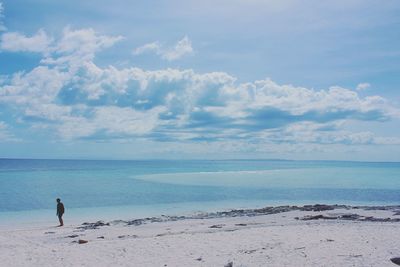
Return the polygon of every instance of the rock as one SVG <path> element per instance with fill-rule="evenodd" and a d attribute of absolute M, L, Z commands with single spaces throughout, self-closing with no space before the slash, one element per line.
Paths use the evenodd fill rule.
<path fill-rule="evenodd" d="M 239 223 L 234 225 L 238 226 L 247 226 L 247 224 L 243 223 Z"/>
<path fill-rule="evenodd" d="M 390 259 L 394 264 L 399 265 L 400 265 L 400 257 L 394 257 L 396 258 L 392 258 Z"/>
<path fill-rule="evenodd" d="M 123 238 L 136 238 L 139 236 L 135 235 L 122 235 L 118 236 L 118 238 L 122 239 Z"/>
<path fill-rule="evenodd" d="M 79 236 L 75 234 L 74 235 L 70 235 L 65 237 L 66 238 L 75 238 Z"/>
<path fill-rule="evenodd" d="M 304 216 L 304 217 L 300 219 L 303 220 L 317 220 L 322 219 L 325 217 L 322 215 L 306 215 L 308 216 Z"/>
<path fill-rule="evenodd" d="M 79 239 L 78 242 L 80 244 L 84 244 L 89 242 L 87 240 Z"/>
<path fill-rule="evenodd" d="M 210 228 L 221 228 L 226 225 L 222 224 L 217 224 L 219 225 L 214 225 L 208 227 Z"/>
<path fill-rule="evenodd" d="M 316 204 L 314 205 L 306 205 L 300 208 L 300 210 L 309 211 L 319 211 L 334 210 L 335 208 L 336 207 L 332 205 Z"/>
<path fill-rule="evenodd" d="M 86 222 L 81 225 L 83 226 L 78 227 L 78 229 L 82 229 L 86 230 L 91 229 L 98 229 L 99 227 L 106 226 L 110 226 L 110 223 L 105 223 L 102 221 L 98 221 L 94 223 L 90 223 Z"/>
<path fill-rule="evenodd" d="M 194 260 L 201 261 L 202 261 L 202 257 L 200 257 Z"/>
<path fill-rule="evenodd" d="M 135 219 L 137 220 L 132 220 L 127 222 L 127 225 L 131 225 L 138 226 L 145 223 L 145 219 Z"/>
<path fill-rule="evenodd" d="M 104 239 L 106 237 L 102 236 L 99 236 L 96 238 L 100 239 Z"/>
<path fill-rule="evenodd" d="M 228 263 L 223 266 L 225 267 L 233 267 L 233 262 L 228 262 Z"/>
<path fill-rule="evenodd" d="M 357 214 L 344 214 L 340 216 L 340 219 L 349 220 L 356 220 L 360 218 L 361 216 Z"/>

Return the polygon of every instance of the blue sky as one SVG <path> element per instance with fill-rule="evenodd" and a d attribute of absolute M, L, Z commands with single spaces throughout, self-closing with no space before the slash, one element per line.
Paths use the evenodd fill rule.
<path fill-rule="evenodd" d="M 67 158 L 110 158 L 114 159 L 157 158 L 265 158 L 400 161 L 400 2 L 395 0 L 301 1 L 290 0 L 152 1 L 101 1 L 0 0 L 0 157 Z"/>

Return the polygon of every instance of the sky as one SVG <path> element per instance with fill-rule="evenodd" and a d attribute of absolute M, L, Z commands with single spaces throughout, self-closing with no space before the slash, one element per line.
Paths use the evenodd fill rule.
<path fill-rule="evenodd" d="M 157 1 L 99 0 L 78 1 L 74 0 L 0 0 L 0 158 L 147 159 L 269 159 L 387 161 L 400 161 L 400 1 L 394 0 L 309 0 L 225 0 L 213 1 L 161 0 Z"/>

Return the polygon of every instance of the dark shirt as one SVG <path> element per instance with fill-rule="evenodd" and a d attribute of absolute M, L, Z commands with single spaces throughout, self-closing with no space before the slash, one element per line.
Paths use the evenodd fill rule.
<path fill-rule="evenodd" d="M 64 211 L 64 207 L 63 202 L 62 204 L 61 202 L 57 204 L 57 215 L 59 216 L 63 215 Z"/>

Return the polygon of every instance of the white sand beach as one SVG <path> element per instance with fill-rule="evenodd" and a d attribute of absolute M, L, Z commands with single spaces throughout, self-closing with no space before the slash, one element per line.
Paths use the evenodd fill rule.
<path fill-rule="evenodd" d="M 365 209 L 339 208 L 333 210 L 315 211 L 293 210 L 274 214 L 255 216 L 222 216 L 213 218 L 199 216 L 198 219 L 159 217 L 162 222 L 139 221 L 138 225 L 124 221 L 114 221 L 107 225 L 98 227 L 94 224 L 87 224 L 83 229 L 81 225 L 68 225 L 68 217 L 65 218 L 66 226 L 59 228 L 52 226 L 33 226 L 20 229 L 16 226 L 0 231 L 0 266 L 222 266 L 397 266 L 389 260 L 400 255 L 400 223 L 396 208 L 366 210 Z M 89 241 L 79 245 L 78 240 Z M 301 220 L 306 217 L 312 220 Z"/>

